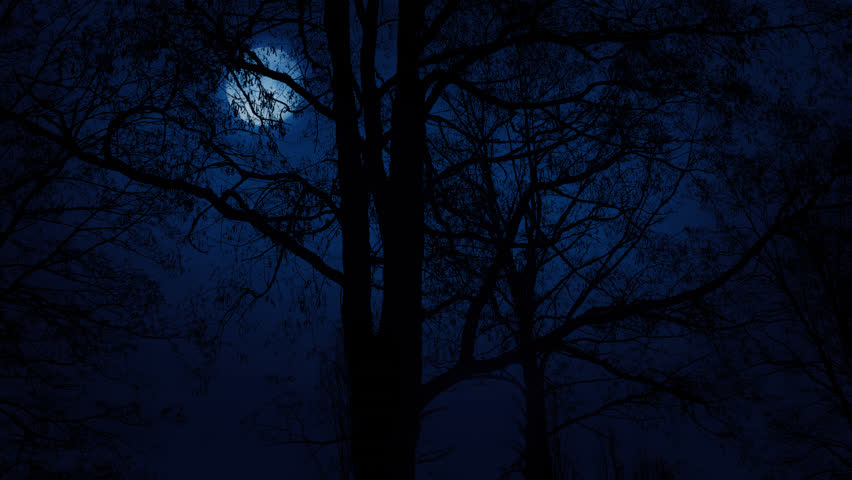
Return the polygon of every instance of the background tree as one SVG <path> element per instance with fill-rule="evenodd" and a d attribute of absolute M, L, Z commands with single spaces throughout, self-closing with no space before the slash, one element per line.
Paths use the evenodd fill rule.
<path fill-rule="evenodd" d="M 165 322 L 158 308 L 161 298 L 159 286 L 140 268 L 119 258 L 130 254 L 168 261 L 169 252 L 156 247 L 158 229 L 151 223 L 171 206 L 160 192 L 155 193 L 82 163 L 75 153 L 32 133 L 24 119 L 63 123 L 58 113 L 75 100 L 55 84 L 75 74 L 85 77 L 80 71 L 64 72 L 60 57 L 73 64 L 82 52 L 55 34 L 87 28 L 82 9 L 74 14 L 43 5 L 10 2 L 0 12 L 3 32 L 2 98 L 3 104 L 0 162 L 0 258 L 0 453 L 0 478 L 29 478 L 72 473 L 72 478 L 112 478 L 130 470 L 141 471 L 140 452 L 128 443 L 128 432 L 144 425 L 143 410 L 136 395 L 138 388 L 126 380 L 129 366 L 125 357 L 141 339 L 178 338 L 186 332 Z M 58 90 L 62 97 L 51 97 Z"/>
<path fill-rule="evenodd" d="M 778 37 L 785 50 L 805 48 L 812 53 L 795 62 L 785 59 L 765 64 L 767 81 L 754 84 L 752 91 L 760 100 L 751 115 L 733 114 L 725 125 L 742 140 L 721 148 L 716 161 L 723 180 L 699 190 L 703 201 L 715 204 L 716 223 L 725 234 L 706 248 L 711 263 L 786 213 L 789 220 L 741 277 L 709 302 L 734 328 L 719 332 L 720 369 L 737 372 L 741 380 L 735 397 L 753 402 L 747 407 L 770 418 L 768 425 L 731 419 L 754 437 L 764 428 L 767 439 L 746 438 L 746 454 L 765 462 L 783 465 L 776 473 L 792 471 L 817 478 L 832 478 L 848 471 L 848 432 L 842 411 L 848 382 L 842 344 L 848 318 L 843 307 L 847 272 L 843 239 L 847 234 L 849 117 L 843 107 L 850 102 L 848 58 L 848 42 L 836 39 L 848 25 L 848 18 L 806 47 L 796 47 L 795 38 Z M 759 126 L 754 123 L 754 117 L 764 120 Z"/>
<path fill-rule="evenodd" d="M 558 50 L 560 71 L 572 72 L 564 78 L 543 76 L 553 53 L 517 45 L 474 72 L 478 79 L 459 83 L 460 93 L 447 99 L 446 115 L 438 114 L 433 163 L 470 166 L 458 179 L 434 176 L 439 197 L 434 203 L 434 251 L 449 256 L 434 271 L 459 273 L 456 295 L 473 306 L 461 313 L 467 321 L 460 349 L 472 348 L 477 327 L 490 335 L 496 351 L 511 344 L 523 369 L 526 426 L 522 468 L 528 478 L 547 478 L 551 469 L 550 437 L 563 428 L 617 411 L 638 421 L 636 405 L 666 405 L 667 400 L 715 409 L 730 392 L 728 370 L 714 371 L 706 359 L 714 353 L 706 333 L 732 328 L 706 316 L 702 299 L 712 287 L 746 264 L 739 262 L 702 261 L 698 242 L 693 248 L 678 228 L 703 226 L 672 214 L 685 209 L 698 214 L 698 207 L 679 196 L 680 185 L 725 173 L 714 157 L 721 153 L 720 139 L 736 145 L 740 139 L 720 136 L 733 113 L 758 115 L 760 98 L 754 78 L 735 67 L 749 55 L 724 40 L 682 39 L 674 42 L 638 36 L 605 55 L 590 49 L 578 59 Z M 548 361 L 554 357 L 564 357 L 554 372 L 579 371 L 584 363 L 601 372 L 599 380 L 613 383 L 610 396 L 579 415 L 565 415 L 548 427 L 544 392 L 590 380 L 546 376 Z M 793 208 L 778 214 L 730 250 L 737 253 L 761 236 L 787 227 Z M 717 40 L 726 54 L 718 58 L 693 55 Z M 551 331 L 563 329 L 548 347 L 535 346 Z M 600 306 L 603 315 L 585 317 L 576 313 Z M 759 10 L 743 10 L 738 13 L 760 22 Z M 775 39 L 769 28 L 752 41 Z M 564 95 L 556 101 L 542 102 L 553 91 Z M 465 280 L 486 271 L 481 284 Z M 728 162 L 744 162 L 746 155 L 725 157 Z M 461 222 L 452 224 L 447 217 L 461 213 Z M 606 93 L 586 96 L 583 87 Z M 754 204 L 773 209 L 758 198 Z"/>
<path fill-rule="evenodd" d="M 738 334 L 751 340 L 740 344 L 742 376 L 752 384 L 747 391 L 758 399 L 759 411 L 765 415 L 772 453 L 753 453 L 758 457 L 817 478 L 834 478 L 849 471 L 850 426 L 848 419 L 849 355 L 848 268 L 849 202 L 848 175 L 844 173 L 848 155 L 844 133 L 824 124 L 801 124 L 808 132 L 808 140 L 794 149 L 809 154 L 773 173 L 784 178 L 774 183 L 777 189 L 808 206 L 762 253 L 753 271 L 739 283 L 740 291 L 731 293 L 741 307 L 729 315 L 747 323 L 747 330 Z M 760 218 L 760 212 L 750 211 L 751 218 Z"/>
<path fill-rule="evenodd" d="M 773 309 L 778 328 L 771 331 L 762 350 L 768 363 L 778 367 L 780 376 L 788 378 L 788 382 L 801 385 L 801 398 L 778 402 L 788 406 L 772 413 L 771 428 L 787 441 L 787 461 L 804 462 L 817 473 L 850 474 L 852 470 L 852 412 L 849 387 L 852 383 L 852 336 L 850 332 L 850 259 L 849 240 L 851 234 L 849 184 L 847 177 L 833 183 L 832 193 L 803 219 L 803 224 L 795 225 L 763 258 L 768 280 L 780 296 Z M 800 453 L 802 444 L 810 445 L 811 454 Z M 842 154 L 839 147 L 835 154 Z"/>

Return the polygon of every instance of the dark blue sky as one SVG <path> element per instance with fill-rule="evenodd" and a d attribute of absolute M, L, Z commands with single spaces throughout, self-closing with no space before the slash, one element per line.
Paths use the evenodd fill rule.
<path fill-rule="evenodd" d="M 332 374 L 340 355 L 339 320 L 340 291 L 296 258 L 284 259 L 269 295 L 233 317 L 223 311 L 230 301 L 218 302 L 217 293 L 239 284 L 262 287 L 274 270 L 275 253 L 264 240 L 251 239 L 251 229 L 230 231 L 231 224 L 202 216 L 193 243 L 205 252 L 196 251 L 183 239 L 192 217 L 174 210 L 147 226 L 162 257 L 177 259 L 179 267 L 168 271 L 128 250 L 105 247 L 103 256 L 115 261 L 121 274 L 146 273 L 161 287 L 164 301 L 158 313 L 167 323 L 181 329 L 201 323 L 218 341 L 213 358 L 188 339 L 138 340 L 137 350 L 111 366 L 120 378 L 112 383 L 94 376 L 76 379 L 88 388 L 85 399 L 133 400 L 139 403 L 146 426 L 109 425 L 139 454 L 131 470 L 144 470 L 161 478 L 335 478 L 336 445 L 310 446 L 283 444 L 301 435 L 319 442 L 333 438 L 339 409 L 339 379 Z M 598 418 L 564 429 L 562 452 L 586 478 L 603 478 L 600 469 L 609 444 L 594 431 L 615 434 L 619 459 L 627 464 L 628 477 L 639 456 L 662 457 L 676 466 L 681 478 L 742 480 L 756 478 L 767 471 L 766 459 L 758 459 L 775 445 L 766 430 L 761 411 L 744 404 L 734 411 L 747 437 L 746 444 L 727 442 L 703 432 L 682 413 L 676 402 L 662 402 L 663 408 L 631 411 L 630 419 Z M 419 479 L 495 479 L 517 460 L 522 443 L 523 397 L 517 386 L 504 380 L 480 379 L 462 383 L 437 398 L 428 408 L 436 410 L 423 420 L 419 454 L 426 456 L 448 449 L 445 457 L 418 466 Z M 315 166 L 318 173 L 331 169 L 329 131 L 310 110 L 287 118 L 284 138 L 231 132 L 227 141 L 274 158 L 278 154 L 293 166 Z M 599 384 L 583 383 L 601 376 L 595 367 L 552 362 L 552 378 L 582 383 L 559 407 L 577 414 L 594 409 L 614 391 L 630 388 L 622 379 Z M 666 357 L 611 344 L 600 347 L 621 353 L 621 361 L 668 366 L 712 348 L 697 337 L 657 340 Z M 658 232 L 683 241 L 682 228 L 687 226 L 695 230 L 715 227 L 713 215 L 706 211 L 688 187 L 674 197 L 673 214 L 657 227 Z M 339 235 L 335 229 L 314 243 L 331 267 L 340 268 Z M 216 194 L 235 186 L 235 175 L 217 169 L 207 178 Z M 103 130 L 115 112 L 95 109 L 98 113 L 78 133 L 82 135 Z M 202 107 L 208 112 L 229 110 L 222 85 Z M 3 96 L 3 121 L 29 126 L 13 114 L 32 106 L 26 102 L 9 106 Z M 23 232 L 23 243 L 37 244 L 40 236 L 59 238 L 68 227 L 64 225 L 44 233 Z M 768 378 L 766 390 L 784 394 L 794 386 L 782 377 Z M 393 67 L 388 50 L 379 48 L 379 76 L 390 77 Z M 17 72 L 32 73 L 39 67 L 32 57 L 13 65 Z M 253 48 L 281 40 L 264 32 L 250 42 Z M 727 209 L 729 223 L 747 226 L 749 218 Z M 584 140 L 574 149 L 566 148 L 559 153 L 594 152 Z M 3 250 L 4 269 L 21 268 L 6 260 L 20 252 Z M 63 126 L 49 114 L 43 114 L 42 124 Z M 516 382 L 521 376 L 517 368 L 501 373 Z M 4 153 L 3 166 L 23 159 Z M 100 182 L 123 181 L 122 176 L 112 173 Z M 231 123 L 256 133 L 257 125 Z M 61 218 L 80 222 L 79 211 Z M 46 43 L 37 45 L 32 51 L 45 55 Z M 644 429 L 634 420 L 649 415 Z M 149 134 L 157 129 L 144 125 L 138 131 Z M 204 206 L 199 203 L 187 210 L 197 214 Z M 427 376 L 435 374 L 435 365 L 426 365 Z M 275 147 L 255 145 L 270 138 Z M 481 346 L 495 345 L 494 339 L 481 340 Z M 93 57 L 103 53 L 103 46 L 92 49 Z M 722 305 L 727 312 L 737 311 L 736 305 Z M 795 83 L 792 98 L 802 97 Z M 168 211 L 170 199 L 158 198 Z M 719 268 L 731 260 L 722 259 L 713 266 Z M 438 102 L 437 111 L 453 104 Z M 44 29 L 39 35 L 50 37 L 52 30 Z M 3 211 L 4 228 L 11 215 Z M 677 153 L 686 154 L 688 149 L 681 144 Z M 513 134 L 494 137 L 502 142 Z M 312 73 L 303 60 L 303 73 Z M 768 92 L 779 87 L 766 83 Z M 190 152 L 196 145 L 183 144 Z M 2 76 L 12 84 L 14 76 Z M 699 413 L 698 420 L 711 422 Z"/>

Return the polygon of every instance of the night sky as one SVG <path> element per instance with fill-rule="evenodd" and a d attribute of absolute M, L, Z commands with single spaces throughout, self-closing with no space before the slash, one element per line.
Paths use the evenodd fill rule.
<path fill-rule="evenodd" d="M 427 112 L 406 103 L 405 59 L 398 2 L 353 0 L 348 12 L 327 13 L 346 1 L 223 2 L 155 0 L 61 4 L 40 0 L 0 3 L 0 168 L 0 478 L 352 478 L 349 414 L 341 281 L 348 238 L 342 227 L 347 181 L 366 184 L 373 325 L 383 322 L 386 263 L 402 234 L 386 217 L 409 191 L 396 187 L 405 149 L 392 145 L 409 113 L 421 120 L 426 167 L 415 179 L 423 189 L 425 259 L 421 265 L 424 384 L 461 365 L 463 329 L 493 264 L 499 265 L 475 328 L 475 360 L 531 350 L 544 371 L 548 428 L 575 419 L 547 437 L 554 479 L 852 479 L 852 255 L 849 4 L 806 7 L 802 2 L 610 2 L 536 1 L 427 2 L 417 40 L 428 37 L 414 71 Z M 421 409 L 416 479 L 525 479 L 525 376 L 519 359 L 509 366 L 466 376 Z M 351 25 L 349 53 L 354 119 L 339 117 L 341 83 L 329 30 L 335 14 Z M 379 165 L 363 166 L 357 182 L 338 171 L 343 127 L 356 133 L 359 162 L 376 152 Z M 523 346 L 522 319 L 529 298 L 541 299 L 534 309 L 533 346 Z M 555 341 L 547 334 L 577 319 L 587 322 Z M 534 262 L 532 294 L 516 285 Z M 640 475 L 642 461 L 665 468 Z M 363 66 L 372 37 L 372 71 Z"/>

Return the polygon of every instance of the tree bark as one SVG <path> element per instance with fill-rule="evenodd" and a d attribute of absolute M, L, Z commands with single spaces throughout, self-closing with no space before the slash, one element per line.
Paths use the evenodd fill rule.
<path fill-rule="evenodd" d="M 527 480 L 541 480 L 554 478 L 552 460 L 548 439 L 543 368 L 539 363 L 534 352 L 529 352 L 524 358 L 522 367 L 526 389 L 525 395 L 526 423 L 524 434 L 525 438 L 525 454 L 524 475 Z"/>
<path fill-rule="evenodd" d="M 519 311 L 520 317 L 520 344 L 522 351 L 522 368 L 525 391 L 525 404 L 526 424 L 524 430 L 525 443 L 524 454 L 524 477 L 529 480 L 553 479 L 553 468 L 549 442 L 546 413 L 544 365 L 539 362 L 538 355 L 533 346 L 533 329 L 535 317 L 528 298 L 521 299 Z M 531 294 L 531 290 L 525 289 L 527 295 Z"/>
<path fill-rule="evenodd" d="M 386 214 L 386 223 L 383 227 L 384 261 L 384 296 L 379 338 L 384 347 L 386 362 L 383 366 L 388 375 L 388 413 L 392 424 L 387 439 L 389 462 L 393 464 L 392 479 L 413 479 L 415 475 L 416 448 L 420 432 L 420 393 L 422 376 L 422 281 L 424 230 L 423 168 L 426 152 L 424 98 L 423 85 L 418 72 L 418 61 L 421 51 L 419 34 L 423 23 L 423 5 L 417 1 L 407 0 L 399 2 L 399 22 L 397 42 L 397 73 L 399 82 L 391 116 L 392 128 L 388 203 L 381 208 Z"/>
<path fill-rule="evenodd" d="M 539 355 L 534 346 L 537 302 L 536 295 L 536 286 L 539 269 L 536 247 L 537 238 L 536 233 L 541 222 L 541 214 L 537 196 L 532 196 L 526 216 L 526 237 L 527 245 L 524 252 L 524 263 L 521 270 L 512 272 L 512 292 L 519 324 L 519 343 L 524 384 L 526 423 L 524 431 L 525 442 L 524 457 L 524 475 L 527 480 L 544 480 L 554 478 L 553 466 L 549 440 L 546 412 L 545 367 L 546 356 L 539 362 Z M 530 178 L 536 181 L 538 177 L 535 163 L 530 162 Z"/>
<path fill-rule="evenodd" d="M 422 272 L 424 237 L 423 186 L 423 161 L 425 157 L 425 119 L 422 83 L 418 75 L 419 34 L 423 21 L 423 5 L 414 1 L 400 2 L 397 73 L 399 80 L 391 118 L 392 125 L 390 173 L 388 180 L 375 156 L 381 153 L 380 145 L 361 145 L 358 131 L 349 37 L 349 4 L 347 0 L 326 0 L 325 20 L 332 63 L 332 82 L 339 177 L 342 189 L 343 258 L 344 271 L 342 312 L 349 386 L 352 464 L 356 479 L 414 480 L 417 447 L 420 430 L 422 351 Z M 371 268 L 369 201 L 371 189 L 378 209 L 384 256 L 382 311 L 378 333 L 374 333 L 370 300 Z M 376 119 L 370 118 L 368 142 L 381 142 L 381 135 L 375 135 Z M 377 10 L 368 4 L 367 12 L 374 15 Z"/>
<path fill-rule="evenodd" d="M 343 275 L 341 312 L 349 398 L 350 440 L 352 465 L 356 478 L 384 478 L 382 462 L 383 453 L 377 440 L 385 413 L 376 390 L 383 383 L 377 366 L 370 297 L 371 293 L 369 195 L 359 142 L 350 50 L 349 0 L 326 0 L 324 18 L 332 67 L 331 85 L 334 95 L 333 111 L 338 162 L 338 175 L 341 187 L 341 210 Z"/>

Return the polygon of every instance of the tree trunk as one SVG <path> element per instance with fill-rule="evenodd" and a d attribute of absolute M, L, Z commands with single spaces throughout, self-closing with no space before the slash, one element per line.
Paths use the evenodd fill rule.
<path fill-rule="evenodd" d="M 519 324 L 519 345 L 522 350 L 522 369 L 524 378 L 526 415 L 524 461 L 524 475 L 527 480 L 544 480 L 554 478 L 553 466 L 547 425 L 545 389 L 545 359 L 539 361 L 538 354 L 532 346 L 535 332 L 536 316 L 536 286 L 539 269 L 535 246 L 537 227 L 542 220 L 537 197 L 532 197 L 526 219 L 526 237 L 525 262 L 522 269 L 513 275 L 513 292 Z M 537 180 L 535 165 L 531 163 L 530 170 L 533 181 Z"/>
<path fill-rule="evenodd" d="M 529 284 L 523 290 L 525 295 L 520 300 L 519 316 L 520 324 L 520 346 L 524 351 L 522 355 L 522 368 L 525 391 L 525 409 L 526 423 L 524 431 L 525 442 L 524 455 L 524 475 L 527 480 L 544 480 L 554 478 L 547 423 L 546 410 L 544 365 L 540 363 L 536 352 L 531 346 L 533 337 L 534 315 L 530 300 L 533 290 Z M 527 278 L 523 278 L 522 282 L 535 282 Z M 527 271 L 524 276 L 528 276 L 532 273 Z"/>
<path fill-rule="evenodd" d="M 342 209 L 344 279 L 342 312 L 350 397 L 351 457 L 356 480 L 413 480 L 415 475 L 416 449 L 420 431 L 419 411 L 422 370 L 422 325 L 421 284 L 424 238 L 423 215 L 423 161 L 425 157 L 425 120 L 422 84 L 418 75 L 419 33 L 423 15 L 423 6 L 413 1 L 401 2 L 398 45 L 398 84 L 392 115 L 391 159 L 386 202 L 379 204 L 384 261 L 382 311 L 378 334 L 373 333 L 370 293 L 371 287 L 369 189 L 386 181 L 375 161 L 364 163 L 364 154 L 377 149 L 363 149 L 359 138 L 350 53 L 349 31 L 348 0 L 326 0 L 325 20 L 332 63 L 332 83 L 339 176 L 342 190 Z M 373 195 L 377 203 L 385 196 Z"/>
<path fill-rule="evenodd" d="M 384 347 L 386 358 L 385 370 L 388 374 L 388 388 L 390 431 L 386 439 L 394 479 L 413 479 L 415 475 L 416 448 L 420 432 L 420 390 L 422 378 L 422 280 L 424 232 L 423 167 L 426 152 L 424 98 L 423 86 L 417 70 L 420 53 L 419 34 L 423 20 L 423 6 L 417 1 L 408 0 L 399 2 L 400 15 L 397 44 L 397 72 L 399 83 L 392 111 L 392 129 L 388 203 L 382 207 L 386 214 L 386 223 L 383 228 L 384 260 L 384 295 L 379 337 Z"/>
<path fill-rule="evenodd" d="M 525 460 L 524 475 L 527 480 L 544 480 L 553 478 L 552 460 L 549 445 L 547 427 L 543 368 L 538 361 L 535 354 L 531 352 L 523 359 L 523 366 L 524 382 L 526 387 L 525 398 L 526 415 L 525 440 Z"/>

